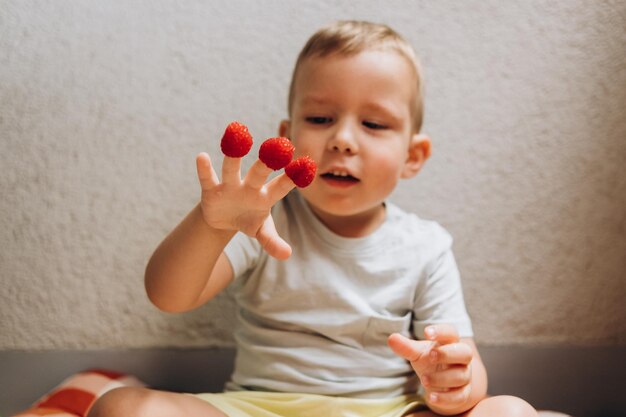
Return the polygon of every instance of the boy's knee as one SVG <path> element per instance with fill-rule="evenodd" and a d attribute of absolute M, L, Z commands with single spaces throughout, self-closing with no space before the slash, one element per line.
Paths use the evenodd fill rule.
<path fill-rule="evenodd" d="M 484 409 L 484 415 L 489 416 L 494 415 L 516 417 L 538 417 L 536 410 L 529 404 L 525 401 L 517 397 L 511 396 L 506 396 L 502 396 L 490 397 L 480 402 L 474 409 Z"/>
<path fill-rule="evenodd" d="M 87 417 L 102 417 L 131 416 L 139 417 L 152 415 L 149 410 L 154 406 L 151 404 L 152 398 L 150 390 L 142 388 L 126 387 L 120 387 L 112 390 L 106 393 L 96 401 L 88 413 Z"/>

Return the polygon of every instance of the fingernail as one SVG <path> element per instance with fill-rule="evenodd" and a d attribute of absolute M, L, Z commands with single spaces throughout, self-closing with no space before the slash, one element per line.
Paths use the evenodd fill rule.
<path fill-rule="evenodd" d="M 425 329 L 425 331 L 426 337 L 430 339 L 435 339 L 436 335 L 436 332 L 434 328 L 433 327 L 429 327 Z"/>
<path fill-rule="evenodd" d="M 432 350 L 429 354 L 430 361 L 434 363 L 437 362 L 438 358 L 438 352 L 434 350 Z"/>

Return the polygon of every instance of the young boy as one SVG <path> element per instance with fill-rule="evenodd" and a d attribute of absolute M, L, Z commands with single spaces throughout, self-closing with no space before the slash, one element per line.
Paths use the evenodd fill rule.
<path fill-rule="evenodd" d="M 366 22 L 338 22 L 318 31 L 303 48 L 294 70 L 289 97 L 289 119 L 280 123 L 279 134 L 292 139 L 297 155 L 309 155 L 318 165 L 317 177 L 309 187 L 293 191 L 294 185 L 284 173 L 266 183 L 271 170 L 258 160 L 241 180 L 239 158 L 224 157 L 221 183 L 206 153 L 197 156 L 198 175 L 202 190 L 201 201 L 157 248 L 146 269 L 146 290 L 152 302 L 164 311 L 185 312 L 204 304 L 234 281 L 238 316 L 236 365 L 226 393 L 189 395 L 130 388 L 115 389 L 101 398 L 91 410 L 90 417 L 115 416 L 397 416 L 465 415 L 470 416 L 537 416 L 531 406 L 516 397 L 486 397 L 487 376 L 474 342 L 448 234 L 437 224 L 406 213 L 386 200 L 400 179 L 415 177 L 432 151 L 430 139 L 420 132 L 422 120 L 422 77 L 413 49 L 389 27 Z"/>

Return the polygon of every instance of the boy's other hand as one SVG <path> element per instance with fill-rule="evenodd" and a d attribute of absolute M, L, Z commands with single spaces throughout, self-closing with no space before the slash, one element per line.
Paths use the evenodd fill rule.
<path fill-rule="evenodd" d="M 390 336 L 388 342 L 392 350 L 398 355 L 409 361 L 426 391 L 425 398 L 431 408 L 444 409 L 454 409 L 468 401 L 471 389 L 471 363 L 474 353 L 471 346 L 461 341 L 455 327 L 451 325 L 433 325 L 425 329 L 425 340 L 413 340 L 396 333 Z"/>
<path fill-rule="evenodd" d="M 296 185 L 283 173 L 266 183 L 272 170 L 259 160 L 254 163 L 242 180 L 241 175 L 241 158 L 224 157 L 222 168 L 222 180 L 221 183 L 212 165 L 210 156 L 203 152 L 197 156 L 196 161 L 198 177 L 202 191 L 200 204 L 204 221 L 211 227 L 217 229 L 239 231 L 257 239 L 268 254 L 279 259 L 287 259 L 291 253 L 291 247 L 277 233 L 270 211 L 273 205 L 288 194 Z"/>

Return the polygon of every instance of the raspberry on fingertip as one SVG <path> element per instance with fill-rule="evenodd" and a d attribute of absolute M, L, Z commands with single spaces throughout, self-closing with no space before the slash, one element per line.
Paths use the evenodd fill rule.
<path fill-rule="evenodd" d="M 221 140 L 221 149 L 225 156 L 236 158 L 240 158 L 246 155 L 251 149 L 253 142 L 252 137 L 246 125 L 235 121 L 227 126 Z"/>
<path fill-rule="evenodd" d="M 278 170 L 283 168 L 291 162 L 295 148 L 291 141 L 287 138 L 283 137 L 277 137 L 273 138 L 270 138 L 261 144 L 259 151 L 259 159 L 268 167 L 273 170 Z"/>
<path fill-rule="evenodd" d="M 304 156 L 296 159 L 289 163 L 285 168 L 285 172 L 290 179 L 300 188 L 304 188 L 310 185 L 315 178 L 317 167 L 315 161 L 308 156 Z"/>

